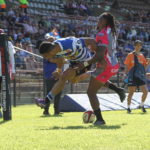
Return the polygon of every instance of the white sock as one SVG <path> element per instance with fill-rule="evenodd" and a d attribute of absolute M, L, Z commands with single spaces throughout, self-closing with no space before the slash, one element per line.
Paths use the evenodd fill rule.
<path fill-rule="evenodd" d="M 50 92 L 49 92 L 47 96 L 47 98 L 50 100 L 48 101 L 52 101 L 55 97 L 55 95 Z"/>
<path fill-rule="evenodd" d="M 144 102 L 141 102 L 140 106 L 143 107 L 144 106 Z"/>
<path fill-rule="evenodd" d="M 128 108 L 130 108 L 130 105 L 128 105 Z"/>

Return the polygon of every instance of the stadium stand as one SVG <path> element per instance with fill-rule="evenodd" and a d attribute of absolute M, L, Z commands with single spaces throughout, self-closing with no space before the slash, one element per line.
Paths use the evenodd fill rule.
<path fill-rule="evenodd" d="M 96 29 L 96 25 L 98 17 L 102 12 L 106 11 L 110 11 L 116 16 L 119 21 L 118 28 L 119 35 L 118 36 L 118 52 L 117 54 L 121 65 L 121 69 L 119 75 L 111 79 L 120 85 L 123 85 L 124 74 L 121 72 L 124 68 L 123 62 L 125 57 L 127 53 L 133 49 L 133 41 L 137 39 L 144 41 L 143 51 L 146 56 L 150 58 L 150 28 L 149 24 L 150 18 L 150 10 L 149 3 L 145 0 L 146 1 L 132 0 L 113 0 L 115 1 L 107 0 L 92 0 L 94 1 L 87 0 L 83 2 L 82 0 L 75 1 L 75 0 L 66 1 L 60 0 L 30 0 L 29 5 L 27 9 L 27 14 L 23 9 L 19 8 L 19 1 L 9 0 L 7 2 L 8 7 L 6 11 L 0 13 L 0 26 L 5 29 L 5 30 L 12 39 L 15 46 L 25 49 L 30 52 L 37 53 L 38 55 L 38 50 L 36 49 L 37 41 L 43 39 L 45 34 L 51 31 L 54 27 L 58 29 L 60 36 L 63 37 L 74 35 L 78 37 L 82 36 L 86 36 L 95 37 Z M 30 85 L 35 85 L 34 94 L 28 98 L 31 103 L 34 97 L 38 96 L 39 91 L 42 91 L 40 95 L 43 95 L 44 90 L 42 83 L 42 77 L 41 72 L 37 72 L 39 71 L 42 65 L 42 61 L 38 58 L 31 56 L 27 53 L 20 51 L 16 51 L 16 62 L 17 72 L 16 76 L 18 96 L 26 88 L 22 86 L 25 85 L 24 81 L 28 80 L 28 87 L 33 87 Z M 84 93 L 87 88 L 88 80 L 74 85 L 69 84 L 66 88 L 67 93 Z M 65 11 L 65 7 L 68 3 L 71 4 L 71 7 L 76 7 L 75 11 L 71 14 Z M 104 89 L 103 92 L 110 92 L 108 89 Z M 32 78 L 35 73 L 37 78 Z M 117 78 L 121 75 L 121 79 Z M 40 86 L 37 90 L 38 84 Z"/>
<path fill-rule="evenodd" d="M 121 8 L 121 13 L 125 16 L 126 20 L 129 20 L 138 22 L 142 22 L 144 23 L 149 22 L 150 14 L 150 9 L 149 4 L 147 5 L 148 4 L 144 1 L 137 1 L 139 0 L 130 1 L 118 0 L 118 8 Z"/>

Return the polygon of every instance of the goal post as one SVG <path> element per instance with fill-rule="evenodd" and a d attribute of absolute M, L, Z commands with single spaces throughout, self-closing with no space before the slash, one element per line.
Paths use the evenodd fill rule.
<path fill-rule="evenodd" d="M 10 77 L 8 69 L 9 71 L 9 59 L 8 48 L 8 44 L 7 35 L 5 34 L 1 34 L 0 37 L 0 47 L 1 61 L 1 65 L 2 81 L 2 87 L 1 92 L 2 92 L 1 96 L 2 94 L 1 100 L 2 98 L 1 102 L 2 100 L 3 117 L 4 121 L 11 120 L 12 118 L 11 108 L 11 104 L 10 87 Z"/>

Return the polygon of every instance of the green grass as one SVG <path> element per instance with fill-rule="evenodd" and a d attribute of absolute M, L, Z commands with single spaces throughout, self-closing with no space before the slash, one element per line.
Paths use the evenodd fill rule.
<path fill-rule="evenodd" d="M 126 111 L 111 111 L 103 112 L 103 115 L 107 124 L 99 127 L 95 127 L 91 124 L 82 124 L 82 113 L 65 113 L 61 116 L 57 117 L 52 116 L 50 117 L 41 117 L 42 110 L 33 105 L 27 106 L 19 106 L 13 109 L 13 117 L 12 121 L 4 122 L 0 119 L 0 150 L 150 150 L 150 109 L 147 114 L 143 114 L 140 110 L 133 110 L 133 114 L 127 114 Z"/>

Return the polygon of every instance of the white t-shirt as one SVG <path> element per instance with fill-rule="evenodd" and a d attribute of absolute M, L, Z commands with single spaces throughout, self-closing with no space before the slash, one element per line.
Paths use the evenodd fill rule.
<path fill-rule="evenodd" d="M 9 58 L 10 66 L 12 66 L 12 73 L 13 73 L 17 72 L 15 70 L 15 60 L 14 55 L 16 52 L 13 45 L 9 40 L 8 42 L 8 46 L 9 54 Z"/>

